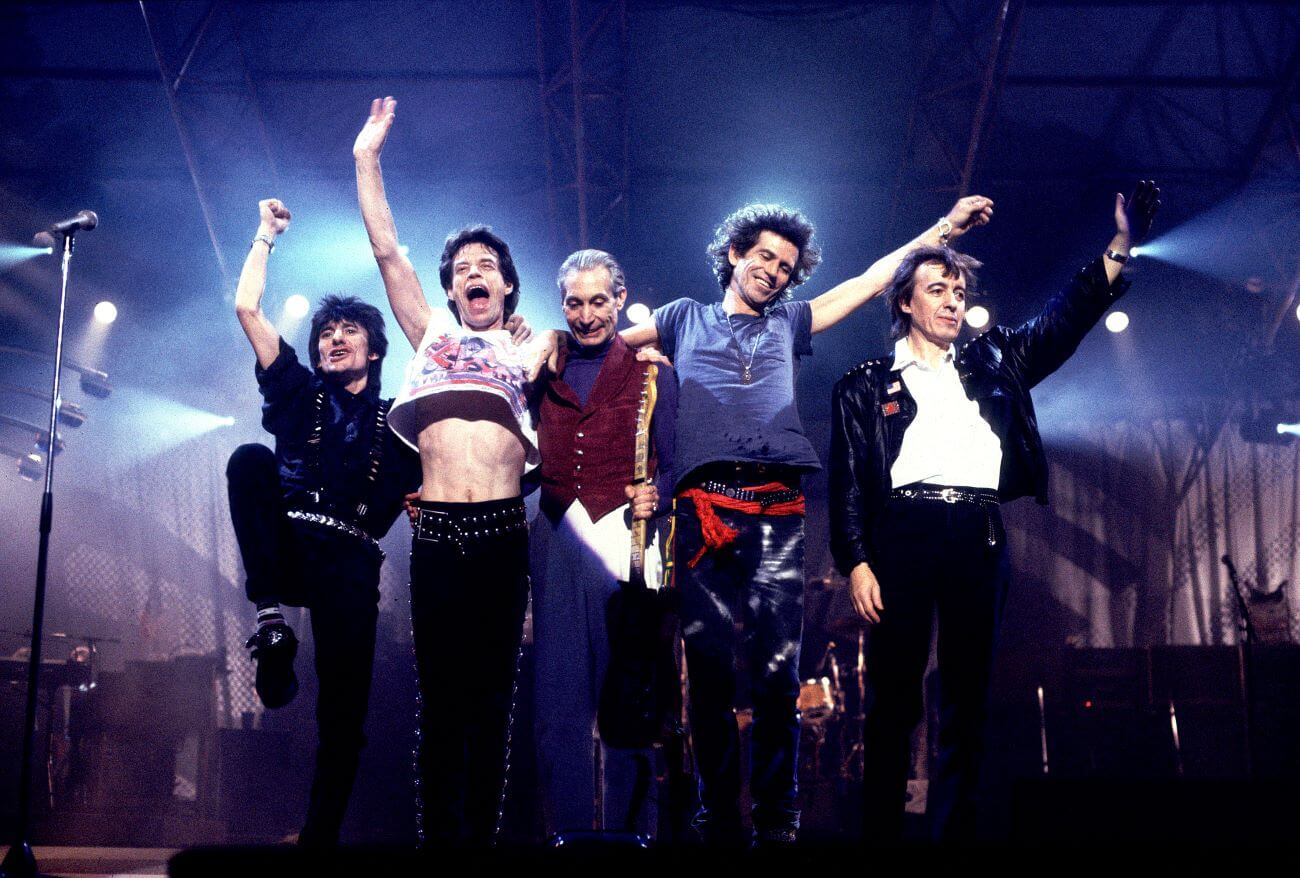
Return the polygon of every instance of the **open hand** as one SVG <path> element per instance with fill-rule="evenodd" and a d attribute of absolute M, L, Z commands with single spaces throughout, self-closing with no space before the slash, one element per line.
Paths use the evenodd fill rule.
<path fill-rule="evenodd" d="M 1154 181 L 1143 180 L 1138 182 L 1132 195 L 1126 200 L 1121 192 L 1116 194 L 1115 217 L 1117 238 L 1122 239 L 1120 243 L 1128 245 L 1135 244 L 1145 239 L 1150 230 L 1156 213 L 1161 203 L 1159 199 L 1160 191 Z"/>
<path fill-rule="evenodd" d="M 536 357 L 528 372 L 528 382 L 535 382 L 545 368 L 554 373 L 558 366 L 557 355 L 559 336 L 555 330 L 545 330 L 533 342 L 537 347 Z"/>
<path fill-rule="evenodd" d="M 654 345 L 647 345 L 637 349 L 636 354 L 637 361 L 653 363 L 660 366 L 671 368 L 673 363 Z"/>
<path fill-rule="evenodd" d="M 355 159 L 369 159 L 378 160 L 390 129 L 394 121 L 397 102 L 392 96 L 381 98 L 377 98 L 372 101 L 369 117 L 354 142 L 353 150 Z"/>
<path fill-rule="evenodd" d="M 851 603 L 862 618 L 873 623 L 880 623 L 880 614 L 883 610 L 879 583 L 867 563 L 863 562 L 852 569 L 849 578 Z"/>
<path fill-rule="evenodd" d="M 523 316 L 516 312 L 509 317 L 503 324 L 503 328 L 511 334 L 511 341 L 518 346 L 530 340 L 534 334 L 531 326 Z"/>
<path fill-rule="evenodd" d="M 291 220 L 291 213 L 280 200 L 272 198 L 259 201 L 260 226 L 259 231 L 277 236 L 287 229 Z"/>

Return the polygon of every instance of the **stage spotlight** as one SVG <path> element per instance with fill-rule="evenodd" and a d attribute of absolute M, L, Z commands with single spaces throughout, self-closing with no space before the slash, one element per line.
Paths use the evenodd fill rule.
<path fill-rule="evenodd" d="M 1132 246 L 1130 249 L 1130 256 L 1135 258 L 1143 254 L 1144 248 L 1141 246 Z"/>
<path fill-rule="evenodd" d="M 1285 435 L 1300 436 L 1300 423 L 1277 423 L 1276 430 L 1279 435 Z"/>
<path fill-rule="evenodd" d="M 1128 327 L 1130 323 L 1130 318 L 1124 311 L 1113 311 L 1106 316 L 1105 325 L 1106 329 L 1115 334 L 1124 332 Z"/>
<path fill-rule="evenodd" d="M 7 244 L 1 244 L 0 249 L 0 270 L 4 270 L 26 260 L 53 253 L 53 248 L 44 248 L 32 246 Z"/>
<path fill-rule="evenodd" d="M 85 369 L 79 373 L 79 383 L 82 390 L 89 395 L 101 399 L 107 398 L 112 393 L 112 388 L 108 381 L 107 374 L 97 370 Z"/>
<path fill-rule="evenodd" d="M 105 325 L 110 325 L 115 321 L 118 315 L 117 309 L 113 303 L 109 301 L 101 301 L 94 307 L 94 319 L 99 323 Z"/>
<path fill-rule="evenodd" d="M 409 245 L 401 244 L 398 248 L 401 255 L 405 256 L 409 256 Z"/>
<path fill-rule="evenodd" d="M 965 317 L 967 324 L 975 329 L 980 329 L 988 324 L 990 317 L 989 311 L 983 306 L 976 305 L 967 310 Z"/>
<path fill-rule="evenodd" d="M 80 427 L 87 419 L 87 414 L 81 407 L 74 403 L 66 400 L 61 400 L 58 409 L 57 418 L 59 423 L 63 424 L 70 427 Z"/>
<path fill-rule="evenodd" d="M 286 316 L 295 320 L 300 320 L 306 316 L 310 309 L 310 304 L 307 298 L 300 294 L 294 294 L 286 299 L 284 306 Z"/>
<path fill-rule="evenodd" d="M 1295 311 L 1297 319 L 1298 320 L 1300 320 L 1300 305 L 1297 305 L 1296 312 Z"/>
<path fill-rule="evenodd" d="M 33 452 L 25 454 L 18 458 L 18 472 L 20 477 L 27 481 L 35 481 L 42 478 L 44 473 L 44 459 L 38 454 Z"/>
<path fill-rule="evenodd" d="M 627 311 L 627 317 L 630 322 L 638 325 L 649 321 L 652 317 L 651 309 L 643 303 L 638 302 L 628 306 Z"/>

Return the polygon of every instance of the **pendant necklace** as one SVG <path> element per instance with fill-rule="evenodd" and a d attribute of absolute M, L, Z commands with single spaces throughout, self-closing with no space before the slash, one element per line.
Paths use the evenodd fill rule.
<path fill-rule="evenodd" d="M 727 314 L 723 308 L 723 318 L 728 328 L 736 348 L 737 358 L 741 366 L 741 377 L 742 383 L 748 385 L 752 383 L 753 379 L 752 367 L 761 338 L 766 329 L 765 316 L 764 323 L 756 334 L 749 356 L 748 364 L 743 360 L 743 352 L 730 320 L 731 315 Z"/>

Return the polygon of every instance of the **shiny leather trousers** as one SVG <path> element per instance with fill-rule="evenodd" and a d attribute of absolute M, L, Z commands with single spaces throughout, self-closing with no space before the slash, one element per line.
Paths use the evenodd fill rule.
<path fill-rule="evenodd" d="M 969 840 L 975 835 L 976 799 L 983 744 L 987 697 L 997 632 L 1010 574 L 1000 512 L 965 503 L 892 499 L 883 512 L 872 537 L 883 606 L 880 623 L 871 627 L 867 661 L 869 687 L 864 750 L 865 836 L 871 842 L 896 843 L 901 839 L 912 732 L 923 712 L 922 683 L 930 652 L 932 621 L 938 615 L 937 670 L 939 681 L 938 755 L 931 767 L 927 800 L 930 831 L 935 840 Z"/>
<path fill-rule="evenodd" d="M 750 784 L 754 833 L 759 840 L 792 840 L 798 827 L 797 778 L 799 663 L 803 615 L 804 516 L 762 516 L 716 508 L 721 521 L 740 532 L 735 542 L 704 555 L 693 569 L 686 565 L 703 544 L 699 520 L 690 500 L 679 500 L 675 555 L 677 582 L 681 592 L 681 620 L 689 679 L 689 721 L 699 774 L 701 806 L 694 823 L 706 843 L 742 844 L 740 740 L 735 709 L 738 659 L 746 667 L 753 713 Z"/>
<path fill-rule="evenodd" d="M 420 843 L 483 846 L 493 843 L 500 830 L 511 743 L 511 726 L 523 622 L 528 596 L 528 533 L 523 501 L 516 499 L 475 503 L 417 502 L 420 514 L 411 546 L 411 603 L 413 636 L 419 687 L 419 724 L 417 805 Z"/>

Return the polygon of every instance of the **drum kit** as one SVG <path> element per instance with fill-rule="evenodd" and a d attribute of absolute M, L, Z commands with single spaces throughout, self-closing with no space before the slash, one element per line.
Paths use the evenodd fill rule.
<path fill-rule="evenodd" d="M 836 775 L 840 781 L 858 782 L 862 779 L 863 761 L 863 731 L 866 697 L 865 630 L 856 631 L 856 654 L 848 689 L 842 674 L 835 641 L 829 641 L 816 668 L 825 675 L 806 679 L 801 684 L 797 705 L 801 718 L 801 748 L 807 759 L 807 770 L 813 778 L 824 778 L 823 754 L 830 742 L 834 742 L 833 752 L 839 757 Z M 846 696 L 850 690 L 855 697 L 851 712 Z"/>

